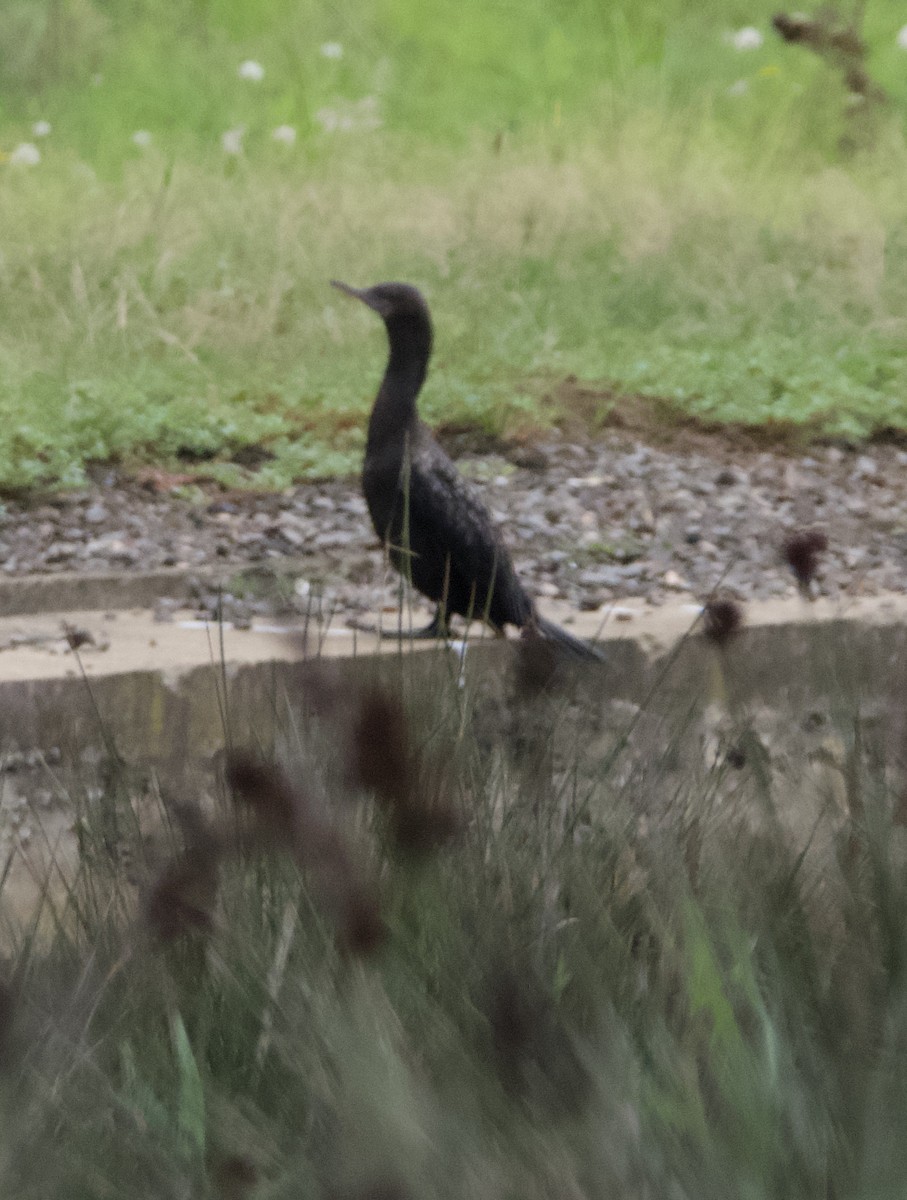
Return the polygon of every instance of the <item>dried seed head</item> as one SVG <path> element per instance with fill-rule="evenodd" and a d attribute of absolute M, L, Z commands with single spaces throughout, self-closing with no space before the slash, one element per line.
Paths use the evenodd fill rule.
<path fill-rule="evenodd" d="M 292 786 L 286 775 L 278 767 L 265 764 L 248 755 L 232 755 L 228 763 L 227 779 L 236 794 L 248 804 L 257 820 L 267 848 L 287 850 L 309 877 L 313 896 L 332 922 L 339 942 L 352 954 L 368 954 L 383 941 L 385 931 L 381 917 L 377 890 L 346 836 L 321 808 Z"/>
<path fill-rule="evenodd" d="M 10 1049 L 12 1041 L 12 1031 L 16 1005 L 16 998 L 13 987 L 0 975 L 0 1071 L 9 1065 Z"/>
<path fill-rule="evenodd" d="M 248 1158 L 238 1155 L 231 1155 L 217 1164 L 213 1171 L 214 1180 L 220 1200 L 243 1200 L 250 1195 L 259 1181 L 259 1174 L 256 1168 Z"/>
<path fill-rule="evenodd" d="M 518 694 L 527 699 L 534 698 L 548 689 L 557 678 L 563 656 L 558 656 L 556 649 L 552 642 L 541 637 L 531 624 L 527 624 L 523 629 L 518 643 L 515 670 L 515 681 Z"/>
<path fill-rule="evenodd" d="M 391 828 L 396 845 L 404 854 L 416 858 L 431 853 L 456 836 L 461 830 L 460 815 L 442 794 L 432 801 L 416 793 L 404 804 L 398 805 L 394 810 L 391 823 Z"/>
<path fill-rule="evenodd" d="M 337 924 L 338 940 L 351 956 L 367 957 L 376 952 L 385 943 L 388 931 L 380 913 L 380 903 L 376 892 L 364 886 L 351 885 L 346 892 Z"/>
<path fill-rule="evenodd" d="M 511 969 L 502 969 L 499 975 L 492 982 L 488 1008 L 488 1019 L 495 1052 L 505 1065 L 511 1066 L 524 1055 L 528 1046 L 532 1043 L 536 1025 L 536 1015 L 531 1011 L 526 992 Z"/>
<path fill-rule="evenodd" d="M 746 764 L 747 760 L 746 749 L 742 744 L 738 743 L 737 745 L 729 747 L 726 754 L 726 761 L 729 766 L 736 770 L 742 769 Z"/>
<path fill-rule="evenodd" d="M 866 47 L 853 25 L 836 23 L 836 15 L 833 9 L 825 9 L 813 17 L 800 12 L 790 14 L 778 13 L 772 19 L 772 24 L 778 34 L 787 42 L 807 45 L 818 54 L 853 60 L 863 58 L 866 53 Z"/>
<path fill-rule="evenodd" d="M 92 634 L 87 630 L 74 625 L 68 622 L 64 621 L 62 625 L 63 636 L 70 648 L 75 651 L 85 645 L 95 645 L 95 640 Z"/>
<path fill-rule="evenodd" d="M 784 40 L 794 43 L 808 41 L 814 28 L 814 22 L 804 14 L 800 13 L 787 14 L 779 13 L 772 17 L 772 24 L 775 29 Z"/>
<path fill-rule="evenodd" d="M 578 1116 L 586 1107 L 590 1098 L 590 1077 L 574 1047 L 572 1037 L 561 1021 L 548 989 L 544 986 L 528 965 L 497 966 L 485 1007 L 492 1044 L 492 1057 L 499 1079 L 505 1090 L 526 1096 L 532 1095 L 534 1103 L 544 1105 L 551 1115 Z"/>
<path fill-rule="evenodd" d="M 823 531 L 814 529 L 796 531 L 787 537 L 783 545 L 783 555 L 785 560 L 797 579 L 798 585 L 803 591 L 807 590 L 817 572 L 819 556 L 828 549 L 828 538 Z"/>
<path fill-rule="evenodd" d="M 742 605 L 733 597 L 727 594 L 712 596 L 705 604 L 702 615 L 704 636 L 720 647 L 726 645 L 742 626 L 744 615 Z"/>
<path fill-rule="evenodd" d="M 229 756 L 226 767 L 226 780 L 233 793 L 248 806 L 258 822 L 261 832 L 283 844 L 296 845 L 299 831 L 299 800 L 284 772 L 277 767 L 266 763 L 247 752 L 237 752 Z"/>
<path fill-rule="evenodd" d="M 354 785 L 371 790 L 388 818 L 389 829 L 398 848 L 404 853 L 416 856 L 430 852 L 454 834 L 459 826 L 457 815 L 443 794 L 443 784 L 436 778 L 427 778 L 435 772 L 427 772 L 410 745 L 408 717 L 398 697 L 374 689 L 365 693 L 360 701 L 351 734 L 349 774 Z"/>
<path fill-rule="evenodd" d="M 896 826 L 907 827 L 907 789 L 903 789 L 893 805 L 892 814 L 892 823 Z"/>
<path fill-rule="evenodd" d="M 163 941 L 170 941 L 184 934 L 197 933 L 210 933 L 213 928 L 213 911 L 217 897 L 219 869 L 224 849 L 223 844 L 212 835 L 202 841 L 190 846 L 164 869 L 149 891 L 145 904 L 145 921 L 155 937 Z"/>
<path fill-rule="evenodd" d="M 355 785 L 374 791 L 379 802 L 387 806 L 408 802 L 412 785 L 407 717 L 400 700 L 376 688 L 368 691 L 361 697 L 352 731 L 350 774 Z"/>
<path fill-rule="evenodd" d="M 380 1178 L 352 1186 L 332 1187 L 326 1192 L 326 1200 L 409 1200 L 410 1192 L 397 1180 L 389 1178 Z"/>

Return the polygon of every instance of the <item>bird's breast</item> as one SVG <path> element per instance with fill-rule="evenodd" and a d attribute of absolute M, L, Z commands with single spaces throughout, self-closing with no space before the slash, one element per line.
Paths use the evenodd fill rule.
<path fill-rule="evenodd" d="M 385 540 L 392 534 L 402 492 L 402 480 L 404 464 L 404 447 L 398 444 L 370 447 L 367 451 L 363 468 L 363 491 L 374 528 L 380 539 Z"/>

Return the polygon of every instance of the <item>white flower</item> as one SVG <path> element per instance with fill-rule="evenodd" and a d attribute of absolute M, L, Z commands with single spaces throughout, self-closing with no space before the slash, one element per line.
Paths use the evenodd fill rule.
<path fill-rule="evenodd" d="M 762 33 L 756 28 L 752 26 L 747 26 L 729 34 L 727 39 L 737 51 L 745 51 L 758 49 L 763 45 L 764 39 Z"/>
<path fill-rule="evenodd" d="M 898 32 L 896 36 L 896 42 L 899 48 L 907 51 L 907 25 L 904 25 Z"/>
<path fill-rule="evenodd" d="M 738 97 L 746 94 L 749 89 L 749 80 L 741 78 L 737 80 L 727 88 L 727 95 L 731 97 Z"/>
<path fill-rule="evenodd" d="M 340 114 L 334 109 L 324 107 L 317 110 L 314 114 L 314 121 L 319 124 L 325 132 L 333 132 L 339 128 L 340 120 Z"/>
<path fill-rule="evenodd" d="M 381 118 L 378 109 L 378 98 L 372 94 L 364 97 L 354 106 L 359 119 L 359 128 L 380 128 Z"/>
<path fill-rule="evenodd" d="M 221 137 L 221 143 L 223 151 L 227 154 L 237 156 L 242 154 L 243 150 L 243 139 L 245 132 L 245 126 L 240 126 L 228 130 L 223 133 Z"/>
<path fill-rule="evenodd" d="M 43 120 L 39 120 L 32 125 L 32 132 L 34 137 L 39 138 L 48 136 L 52 131 L 52 127 L 49 121 Z"/>
<path fill-rule="evenodd" d="M 294 145 L 297 137 L 297 130 L 292 126 L 284 124 L 279 126 L 274 129 L 271 136 L 273 141 L 289 146 Z"/>
<path fill-rule="evenodd" d="M 146 130 L 137 130 L 132 135 L 131 140 L 134 145 L 141 149 L 148 148 L 152 142 L 152 133 Z"/>
<path fill-rule="evenodd" d="M 340 59 L 343 55 L 343 46 L 338 42 L 324 42 L 319 49 L 322 56 L 328 59 Z"/>
<path fill-rule="evenodd" d="M 264 78 L 265 72 L 264 68 L 261 64 L 254 60 L 246 60 L 239 65 L 238 74 L 241 79 L 254 82 L 259 82 Z"/>
<path fill-rule="evenodd" d="M 344 100 L 337 100 L 335 107 L 318 109 L 314 115 L 314 119 L 325 132 L 346 132 L 378 129 L 382 123 L 378 107 L 378 102 L 376 96 L 367 96 L 355 102 Z"/>
<path fill-rule="evenodd" d="M 31 143 L 21 143 L 12 151 L 9 157 L 9 164 L 19 166 L 33 166 L 39 164 L 41 160 L 41 155 L 38 147 Z"/>

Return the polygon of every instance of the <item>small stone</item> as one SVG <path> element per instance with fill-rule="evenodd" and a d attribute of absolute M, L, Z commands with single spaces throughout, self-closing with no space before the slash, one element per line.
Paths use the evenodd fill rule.
<path fill-rule="evenodd" d="M 138 561 L 139 556 L 135 548 L 128 543 L 125 539 L 119 538 L 114 538 L 107 543 L 107 552 L 111 560 L 120 562 L 126 565 L 131 565 Z"/>
<path fill-rule="evenodd" d="M 313 545 L 319 549 L 333 549 L 346 546 L 357 539 L 357 535 L 353 532 L 345 530 L 330 530 L 325 532 L 317 534 L 313 540 Z"/>
<path fill-rule="evenodd" d="M 307 539 L 303 533 L 291 526 L 281 526 L 279 530 L 280 536 L 294 548 L 298 549 L 305 545 Z"/>
<path fill-rule="evenodd" d="M 663 575 L 663 582 L 665 586 L 673 590 L 683 591 L 687 591 L 690 587 L 689 583 L 685 580 L 674 570 L 670 569 Z"/>
<path fill-rule="evenodd" d="M 75 543 L 59 540 L 51 543 L 47 548 L 44 554 L 44 558 L 47 563 L 54 563 L 68 560 L 74 557 L 80 549 L 79 545 Z"/>

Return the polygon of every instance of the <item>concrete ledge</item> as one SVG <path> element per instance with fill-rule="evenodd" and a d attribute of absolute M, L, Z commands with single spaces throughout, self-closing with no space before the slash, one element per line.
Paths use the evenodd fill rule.
<path fill-rule="evenodd" d="M 907 686 L 907 599 L 893 595 L 838 605 L 797 602 L 748 606 L 746 628 L 721 651 L 697 634 L 687 636 L 699 610 L 691 602 L 657 610 L 627 607 L 610 613 L 599 633 L 608 661 L 565 668 L 559 688 L 528 699 L 518 682 L 516 647 L 493 638 L 443 648 L 419 643 L 401 646 L 347 630 L 240 631 L 191 621 L 156 624 L 149 613 L 57 613 L 0 620 L 0 701 L 0 842 L 0 862 L 12 855 L 0 905 L 0 954 L 6 944 L 3 914 L 31 922 L 50 893 L 60 901 L 80 859 L 75 797 L 106 796 L 134 822 L 151 767 L 163 794 L 181 800 L 217 795 L 220 759 L 226 745 L 295 748 L 300 730 L 319 729 L 309 717 L 327 711 L 339 727 L 358 687 L 379 681 L 404 697 L 419 738 L 438 728 L 438 718 L 468 718 L 468 739 L 515 764 L 537 752 L 585 759 L 584 770 L 598 770 L 635 727 L 641 741 L 632 752 L 659 771 L 699 771 L 707 779 L 716 749 L 714 719 L 781 723 L 790 734 L 779 754 L 792 754 L 794 788 L 784 794 L 792 810 L 800 804 L 802 779 L 821 787 L 822 805 L 844 787 L 838 764 L 847 758 L 838 731 L 858 728 L 866 747 L 901 731 L 886 716 L 900 711 Z M 106 649 L 86 643 L 76 657 L 59 633 L 64 618 L 110 644 Z M 599 614 L 580 614 L 570 627 L 581 636 L 594 636 L 603 622 Z M 807 803 L 802 821 L 808 843 L 814 823 Z M 50 934 L 54 925 L 46 910 L 38 931 Z M 549 609 L 545 614 L 565 622 L 570 614 Z M 15 632 L 35 640 L 19 645 Z"/>
<path fill-rule="evenodd" d="M 166 568 L 143 572 L 116 571 L 92 573 L 66 572 L 0 577 L 0 617 L 66 611 L 101 611 L 151 607 L 160 597 L 184 601 L 193 597 L 198 581 L 213 588 L 240 580 L 276 579 L 301 574 L 311 567 L 311 561 L 286 558 L 258 566 L 243 564 L 227 564 L 194 568 Z"/>
<path fill-rule="evenodd" d="M 322 686 L 326 669 L 337 679 L 393 678 L 436 693 L 439 681 L 461 671 L 460 650 L 385 641 L 340 627 L 335 631 L 261 628 L 245 632 L 192 621 L 157 624 L 148 613 L 120 613 L 114 620 L 94 612 L 67 615 L 109 648 L 85 645 L 76 658 L 59 635 L 60 615 L 0 621 L 0 642 L 24 627 L 48 640 L 0 650 L 0 753 L 56 746 L 76 755 L 111 738 L 126 759 L 158 760 L 210 755 L 225 744 L 224 711 L 228 708 L 233 736 L 271 740 L 277 713 L 296 690 Z M 728 691 L 741 703 L 755 701 L 796 711 L 815 695 L 878 694 L 903 682 L 907 667 L 907 598 L 894 595 L 857 601 L 845 609 L 827 604 L 779 603 L 749 606 L 747 626 L 722 653 L 722 670 Z M 609 654 L 606 664 L 582 664 L 575 674 L 592 707 L 618 697 L 640 702 L 655 688 L 657 708 L 706 700 L 718 652 L 700 636 L 684 637 L 695 623 L 696 605 L 613 614 L 597 638 Z M 501 692 L 509 686 L 515 648 L 499 639 L 470 642 L 462 667 L 466 681 Z M 602 618 L 586 613 L 570 627 L 581 636 L 593 636 Z"/>

